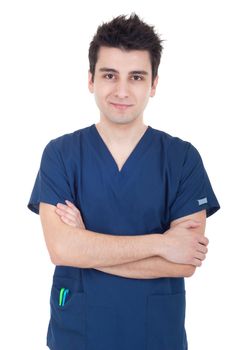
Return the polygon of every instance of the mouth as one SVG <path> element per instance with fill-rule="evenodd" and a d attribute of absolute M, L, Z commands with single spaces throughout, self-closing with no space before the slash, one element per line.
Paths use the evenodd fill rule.
<path fill-rule="evenodd" d="M 115 108 L 120 110 L 124 110 L 132 106 L 133 105 L 125 104 L 111 103 L 113 102 L 109 103 Z"/>

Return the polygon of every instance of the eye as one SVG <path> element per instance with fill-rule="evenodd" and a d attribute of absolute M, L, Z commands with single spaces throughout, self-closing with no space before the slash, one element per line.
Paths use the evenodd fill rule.
<path fill-rule="evenodd" d="M 137 75 L 133 75 L 133 80 L 139 81 L 143 80 L 143 76 Z"/>
<path fill-rule="evenodd" d="M 114 76 L 114 74 L 110 73 L 108 73 L 103 76 L 103 77 L 109 80 L 112 80 Z"/>

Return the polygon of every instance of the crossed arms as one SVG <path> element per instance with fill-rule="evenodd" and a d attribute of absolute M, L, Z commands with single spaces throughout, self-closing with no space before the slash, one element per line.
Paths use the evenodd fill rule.
<path fill-rule="evenodd" d="M 40 217 L 46 243 L 51 260 L 56 265 L 74 266 L 84 268 L 93 268 L 103 272 L 129 278 L 138 278 L 140 279 L 166 277 L 188 277 L 193 275 L 197 266 L 201 266 L 201 261 L 205 259 L 205 255 L 207 252 L 208 239 L 204 236 L 206 220 L 206 214 L 205 210 L 180 218 L 171 222 L 170 229 L 163 234 L 148 234 L 136 236 L 118 236 L 93 232 L 85 229 L 83 226 L 76 227 L 66 224 L 57 214 L 57 207 L 46 203 L 40 203 Z M 198 225 L 194 225 L 194 220 L 200 221 Z"/>

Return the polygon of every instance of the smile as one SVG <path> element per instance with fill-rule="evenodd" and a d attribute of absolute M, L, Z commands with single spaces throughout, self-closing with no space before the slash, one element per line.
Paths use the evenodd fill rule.
<path fill-rule="evenodd" d="M 126 108 L 133 106 L 131 105 L 122 104 L 110 103 L 113 107 L 120 110 L 123 110 L 128 109 Z"/>

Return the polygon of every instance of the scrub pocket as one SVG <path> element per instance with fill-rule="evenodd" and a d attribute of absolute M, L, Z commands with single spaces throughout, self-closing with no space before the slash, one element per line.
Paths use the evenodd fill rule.
<path fill-rule="evenodd" d="M 154 294 L 148 295 L 147 300 L 146 310 L 147 326 L 147 345 L 146 350 L 187 350 L 187 341 L 184 324 L 185 322 L 185 291 L 174 294 L 161 294 L 163 295 Z"/>
<path fill-rule="evenodd" d="M 76 291 L 76 280 L 72 278 L 55 276 L 53 278 L 53 284 L 51 289 L 50 302 L 50 310 L 51 314 L 47 334 L 47 346 L 52 350 L 85 350 L 86 346 L 86 336 L 85 332 L 86 320 L 86 293 L 84 292 Z M 59 305 L 59 299 L 60 289 L 64 287 L 70 289 L 63 307 Z"/>

